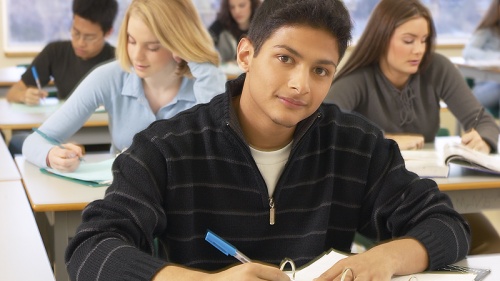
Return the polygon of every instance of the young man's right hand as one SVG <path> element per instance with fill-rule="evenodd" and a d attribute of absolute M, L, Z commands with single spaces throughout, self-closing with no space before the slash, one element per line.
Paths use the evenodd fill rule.
<path fill-rule="evenodd" d="M 48 96 L 48 92 L 43 90 L 39 90 L 38 88 L 30 87 L 28 87 L 25 92 L 23 102 L 24 103 L 28 105 L 36 105 L 40 104 L 40 100 L 47 97 Z"/>

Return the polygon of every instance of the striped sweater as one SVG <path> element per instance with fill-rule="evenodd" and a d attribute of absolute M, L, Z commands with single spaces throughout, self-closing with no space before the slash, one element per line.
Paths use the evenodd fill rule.
<path fill-rule="evenodd" d="M 299 267 L 331 248 L 349 252 L 356 231 L 379 241 L 399 237 L 415 237 L 427 248 L 429 256 L 429 270 L 463 259 L 469 250 L 469 227 L 453 208 L 449 198 L 438 190 L 435 182 L 420 178 L 405 169 L 403 160 L 395 142 L 385 139 L 378 128 L 358 115 L 341 112 L 337 106 L 322 104 L 315 114 L 298 124 L 290 156 L 271 198 L 239 126 L 236 115 L 231 106 L 231 97 L 241 94 L 244 75 L 227 83 L 227 93 L 215 97 L 210 103 L 194 107 L 168 120 L 157 121 L 135 136 L 132 146 L 117 158 L 113 166 L 114 182 L 107 190 L 105 198 L 89 204 L 83 212 L 81 224 L 67 249 L 66 257 L 68 270 L 73 280 L 149 280 L 160 269 L 170 263 L 206 270 L 221 269 L 237 262 L 234 258 L 225 256 L 203 239 L 208 228 L 227 240 L 252 259 L 278 265 L 284 256 L 292 258 Z M 273 211 L 275 215 L 275 225 L 269 224 Z M 155 254 L 154 240 L 159 241 Z"/>

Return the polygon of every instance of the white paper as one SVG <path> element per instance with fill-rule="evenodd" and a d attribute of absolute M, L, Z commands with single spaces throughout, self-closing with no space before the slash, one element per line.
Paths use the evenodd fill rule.
<path fill-rule="evenodd" d="M 320 276 L 324 272 L 334 265 L 336 262 L 348 256 L 332 250 L 307 266 L 296 272 L 295 279 L 292 279 L 292 272 L 286 272 L 291 279 L 291 280 L 298 281 L 310 281 Z M 425 272 L 427 273 L 422 273 L 393 277 L 391 281 L 435 281 L 474 281 L 475 274 L 454 273 L 448 272 Z"/>

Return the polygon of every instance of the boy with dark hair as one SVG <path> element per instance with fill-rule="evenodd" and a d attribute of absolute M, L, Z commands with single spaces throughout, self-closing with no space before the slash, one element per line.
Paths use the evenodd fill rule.
<path fill-rule="evenodd" d="M 346 267 L 352 275 L 344 280 L 388 280 L 394 275 L 407 274 L 440 267 L 464 258 L 468 250 L 470 236 L 468 226 L 453 208 L 449 198 L 438 190 L 436 183 L 407 171 L 397 145 L 384 137 L 378 128 L 361 117 L 340 111 L 337 106 L 323 104 L 340 61 L 351 38 L 351 19 L 341 0 L 265 0 L 251 24 L 248 38 L 242 38 L 238 46 L 237 62 L 245 73 L 227 84 L 226 93 L 215 97 L 210 103 L 194 107 L 171 119 L 154 122 L 149 128 L 137 134 L 131 147 L 117 158 L 113 167 L 114 179 L 103 200 L 92 202 L 83 212 L 83 222 L 68 247 L 66 255 L 68 271 L 75 280 L 290 280 L 276 266 L 285 256 L 293 259 L 299 267 L 331 248 L 349 252 L 356 231 L 383 243 L 361 254 L 351 256 L 339 262 L 324 273 L 318 273 L 319 280 L 339 280 Z M 240 264 L 232 257 L 226 257 L 203 239 L 208 228 L 226 239 L 255 262 Z M 160 244 L 155 254 L 155 237 Z"/>
<path fill-rule="evenodd" d="M 31 68 L 35 68 L 42 87 L 46 86 L 52 78 L 57 89 L 57 99 L 67 99 L 72 91 L 91 69 L 101 63 L 115 58 L 115 48 L 105 41 L 112 32 L 112 25 L 117 13 L 118 5 L 116 0 L 73 0 L 73 21 L 71 29 L 71 41 L 58 41 L 50 43 L 38 54 L 22 76 L 20 81 L 16 82 L 8 91 L 6 97 L 9 102 L 24 103 L 28 105 L 34 105 L 39 104 L 41 99 L 48 96 L 48 92 L 38 88 Z M 24 141 L 30 133 L 21 131 L 13 135 L 9 145 L 9 149 L 12 155 L 21 154 Z"/>
<path fill-rule="evenodd" d="M 57 98 L 66 99 L 81 79 L 96 65 L 114 58 L 114 48 L 104 40 L 111 34 L 113 22 L 116 16 L 118 7 L 116 0 L 73 0 L 73 21 L 71 29 L 71 41 L 60 41 L 49 43 L 36 57 L 18 82 L 13 85 L 7 93 L 7 101 L 23 103 L 30 105 L 38 104 L 40 100 L 49 94 L 44 90 L 39 90 L 31 69 L 35 66 L 42 87 L 47 85 L 52 78 L 57 89 Z"/>

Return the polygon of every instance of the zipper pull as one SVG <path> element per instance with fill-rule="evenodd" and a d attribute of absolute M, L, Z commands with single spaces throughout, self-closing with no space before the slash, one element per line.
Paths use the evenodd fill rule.
<path fill-rule="evenodd" d="M 274 225 L 275 223 L 275 205 L 274 200 L 271 196 L 269 199 L 270 214 L 269 221 L 270 225 Z"/>

